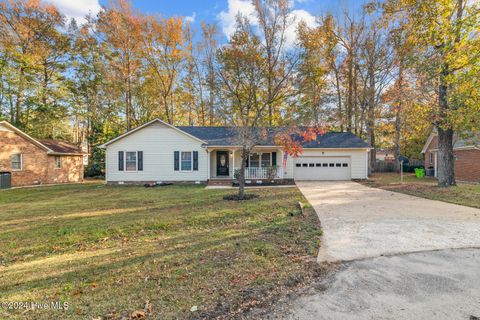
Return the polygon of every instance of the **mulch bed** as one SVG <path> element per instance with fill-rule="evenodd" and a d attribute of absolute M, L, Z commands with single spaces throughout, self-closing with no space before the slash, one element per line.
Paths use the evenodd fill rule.
<path fill-rule="evenodd" d="M 224 200 L 231 201 L 242 201 L 255 199 L 259 197 L 259 195 L 255 194 L 245 194 L 243 198 L 240 198 L 238 194 L 235 194 L 231 195 L 227 195 L 223 197 Z"/>

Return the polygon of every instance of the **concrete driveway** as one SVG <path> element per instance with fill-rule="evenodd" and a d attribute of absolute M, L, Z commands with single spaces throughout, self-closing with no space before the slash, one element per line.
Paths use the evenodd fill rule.
<path fill-rule="evenodd" d="M 300 297 L 277 304 L 263 319 L 306 320 L 345 319 L 376 320 L 380 319 L 403 320 L 415 319 L 420 320 L 450 320 L 454 319 L 475 320 L 480 319 L 480 249 L 447 249 L 438 251 L 420 252 L 401 255 L 360 260 L 344 263 L 338 271 L 320 283 L 314 284 Z"/>
<path fill-rule="evenodd" d="M 454 248 L 480 248 L 480 210 L 478 209 L 415 197 L 374 188 L 370 188 L 354 182 L 332 182 L 306 181 L 297 183 L 298 187 L 315 209 L 321 222 L 324 234 L 322 245 L 319 255 L 319 261 L 345 261 L 403 253 Z"/>
<path fill-rule="evenodd" d="M 297 182 L 298 187 L 314 207 L 322 223 L 324 235 L 319 261 L 341 261 L 338 270 L 318 283 L 313 283 L 303 295 L 280 302 L 262 319 L 308 320 L 331 319 L 456 319 L 475 320 L 480 318 L 480 210 L 441 202 L 428 200 L 368 187 L 352 182 Z"/>

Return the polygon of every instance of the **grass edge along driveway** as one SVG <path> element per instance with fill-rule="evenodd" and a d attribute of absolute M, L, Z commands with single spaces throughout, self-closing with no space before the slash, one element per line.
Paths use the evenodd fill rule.
<path fill-rule="evenodd" d="M 416 178 L 414 174 L 405 174 L 403 184 L 401 184 L 399 173 L 375 173 L 370 176 L 368 180 L 358 180 L 358 182 L 367 186 L 379 188 L 391 191 L 403 193 L 423 198 L 467 206 L 476 208 L 480 208 L 480 184 L 462 183 L 458 181 L 457 186 L 446 188 L 437 187 L 437 179 L 426 177 L 422 179 Z"/>
<path fill-rule="evenodd" d="M 183 185 L 153 188 L 126 186 L 108 186 L 101 184 L 84 184 L 9 190 L 0 192 L 0 278 L 0 301 L 69 302 L 68 310 L 12 310 L 0 309 L 0 317 L 47 319 L 54 317 L 71 319 L 104 318 L 116 319 L 144 314 L 150 318 L 195 318 L 230 317 L 252 307 L 266 305 L 274 296 L 299 286 L 323 272 L 315 261 L 319 246 L 321 233 L 317 216 L 312 208 L 307 205 L 303 216 L 297 205 L 299 201 L 307 203 L 297 188 L 248 190 L 259 195 L 257 199 L 241 202 L 223 200 L 223 196 L 236 191 L 230 190 L 206 190 L 201 186 Z"/>

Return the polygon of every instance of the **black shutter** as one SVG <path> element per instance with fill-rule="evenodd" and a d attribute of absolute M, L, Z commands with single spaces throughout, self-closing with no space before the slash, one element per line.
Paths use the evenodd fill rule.
<path fill-rule="evenodd" d="M 174 169 L 175 171 L 179 171 L 179 151 L 174 151 Z"/>
<path fill-rule="evenodd" d="M 249 156 L 247 156 L 246 161 L 246 167 L 249 167 Z"/>
<path fill-rule="evenodd" d="M 119 151 L 118 154 L 118 170 L 120 171 L 124 171 L 124 153 L 123 151 Z"/>
<path fill-rule="evenodd" d="M 272 166 L 276 166 L 277 164 L 277 152 L 272 152 Z"/>
<path fill-rule="evenodd" d="M 143 171 L 143 151 L 137 151 L 138 157 L 138 165 L 137 170 L 139 171 Z"/>
<path fill-rule="evenodd" d="M 193 169 L 194 171 L 198 171 L 198 151 L 193 151 Z"/>

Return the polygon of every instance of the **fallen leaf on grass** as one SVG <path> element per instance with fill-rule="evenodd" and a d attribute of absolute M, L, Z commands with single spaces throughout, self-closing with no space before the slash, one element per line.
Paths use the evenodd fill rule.
<path fill-rule="evenodd" d="M 144 311 L 148 314 L 151 314 L 153 310 L 153 306 L 149 301 L 148 299 L 145 303 L 144 307 Z"/>
<path fill-rule="evenodd" d="M 146 315 L 145 311 L 141 310 L 136 310 L 131 313 L 131 318 L 134 319 L 145 319 Z"/>

